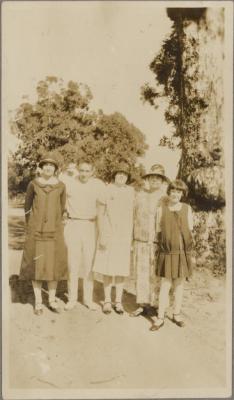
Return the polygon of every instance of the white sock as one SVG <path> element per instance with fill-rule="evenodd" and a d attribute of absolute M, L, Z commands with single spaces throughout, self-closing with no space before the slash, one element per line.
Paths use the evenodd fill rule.
<path fill-rule="evenodd" d="M 41 304 L 42 302 L 42 294 L 41 290 L 42 286 L 42 282 L 40 281 L 32 281 L 33 291 L 34 289 L 35 303 L 37 304 Z"/>

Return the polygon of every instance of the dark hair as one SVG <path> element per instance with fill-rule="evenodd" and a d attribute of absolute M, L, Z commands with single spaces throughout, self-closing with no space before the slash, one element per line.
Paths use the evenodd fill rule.
<path fill-rule="evenodd" d="M 88 164 L 92 166 L 93 168 L 94 166 L 94 161 L 90 158 L 91 159 L 87 158 L 80 158 L 82 159 L 78 159 L 77 164 L 78 167 L 80 164 Z"/>
<path fill-rule="evenodd" d="M 127 177 L 126 184 L 129 184 L 131 180 L 130 177 L 130 173 L 124 170 L 119 169 L 119 170 L 114 171 L 114 173 L 112 175 L 112 181 L 114 181 L 117 174 L 120 173 L 124 173 Z"/>
<path fill-rule="evenodd" d="M 152 177 L 153 175 L 153 177 L 157 177 L 159 179 L 163 182 L 167 181 L 166 180 L 162 175 L 158 174 L 148 174 L 150 175 L 146 175 L 146 176 L 142 178 L 148 180 L 149 180 L 151 176 Z"/>
<path fill-rule="evenodd" d="M 174 190 L 179 190 L 183 192 L 183 196 L 186 197 L 188 193 L 188 189 L 187 185 L 181 180 L 177 179 L 169 183 L 167 190 L 167 194 L 169 195 L 171 190 L 176 189 Z"/>

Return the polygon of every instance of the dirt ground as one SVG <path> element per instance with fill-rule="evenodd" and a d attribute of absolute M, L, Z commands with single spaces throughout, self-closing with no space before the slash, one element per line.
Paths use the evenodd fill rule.
<path fill-rule="evenodd" d="M 96 281 L 94 299 L 100 306 L 98 311 L 90 311 L 79 302 L 74 310 L 57 314 L 52 313 L 46 306 L 48 288 L 44 287 L 44 296 L 45 306 L 43 315 L 39 317 L 33 314 L 33 293 L 30 283 L 19 284 L 18 277 L 24 232 L 22 209 L 12 209 L 9 218 L 9 259 L 11 296 L 10 317 L 10 388 L 47 389 L 125 389 L 198 389 L 203 390 L 208 389 L 224 389 L 226 385 L 225 300 L 225 279 L 212 277 L 208 271 L 196 271 L 192 280 L 186 283 L 183 312 L 186 324 L 184 328 L 177 327 L 170 319 L 171 309 L 169 308 L 165 326 L 158 332 L 149 332 L 152 321 L 151 317 L 130 318 L 128 312 L 135 309 L 135 297 L 125 292 L 124 299 L 125 315 L 117 315 L 114 311 L 109 315 L 103 315 L 101 308 L 103 293 L 102 285 Z M 66 283 L 59 286 L 57 295 L 62 307 L 66 301 Z M 80 301 L 82 298 L 82 290 L 80 290 Z"/>

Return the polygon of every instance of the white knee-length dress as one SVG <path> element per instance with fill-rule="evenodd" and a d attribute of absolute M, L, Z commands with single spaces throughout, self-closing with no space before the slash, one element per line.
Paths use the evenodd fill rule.
<path fill-rule="evenodd" d="M 110 184 L 107 188 L 106 193 L 107 198 L 106 203 L 106 207 L 104 229 L 106 241 L 106 250 L 101 250 L 97 247 L 96 254 L 94 262 L 93 271 L 103 275 L 114 276 L 128 276 L 130 272 L 130 263 L 131 247 L 133 231 L 133 219 L 134 197 L 134 189 L 127 185 L 120 187 L 114 184 Z"/>

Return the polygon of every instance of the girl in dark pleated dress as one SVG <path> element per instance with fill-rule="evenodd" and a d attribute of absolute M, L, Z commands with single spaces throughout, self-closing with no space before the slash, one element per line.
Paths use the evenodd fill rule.
<path fill-rule="evenodd" d="M 49 294 L 49 308 L 54 312 L 60 312 L 55 296 L 58 281 L 67 279 L 67 251 L 64 240 L 63 229 L 63 213 L 65 209 L 66 193 L 64 184 L 56 178 L 55 173 L 58 168 L 57 162 L 51 155 L 42 159 L 39 165 L 41 169 L 41 175 L 30 182 L 27 189 L 25 201 L 26 235 L 25 243 L 21 266 L 20 278 L 26 280 L 31 280 L 35 297 L 34 313 L 39 316 L 43 312 L 41 291 L 42 287 L 42 281 L 47 281 Z"/>
<path fill-rule="evenodd" d="M 156 275 L 161 277 L 161 281 L 159 297 L 159 302 L 158 317 L 154 324 L 150 329 L 154 331 L 160 329 L 164 324 L 164 320 L 165 310 L 169 302 L 169 292 L 172 285 L 174 286 L 174 308 L 172 321 L 180 327 L 184 326 L 184 322 L 180 314 L 183 296 L 183 288 L 185 279 L 191 276 L 192 272 L 192 263 L 191 256 L 193 220 L 191 207 L 181 201 L 182 196 L 186 196 L 187 192 L 187 187 L 183 181 L 179 180 L 175 180 L 169 184 L 167 191 L 168 197 L 168 202 L 159 207 L 157 213 L 157 233 L 159 244 L 159 249 L 156 268 Z"/>

